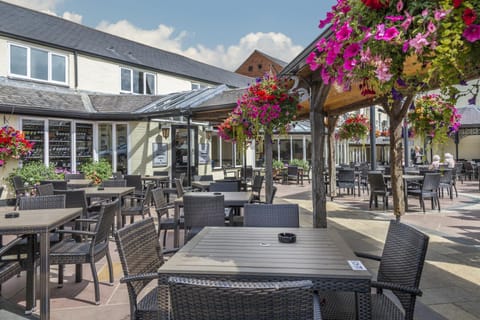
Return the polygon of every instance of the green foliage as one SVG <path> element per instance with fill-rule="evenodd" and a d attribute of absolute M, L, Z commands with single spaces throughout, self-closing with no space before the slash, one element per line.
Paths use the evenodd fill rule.
<path fill-rule="evenodd" d="M 272 168 L 276 170 L 280 170 L 285 167 L 284 163 L 283 162 L 278 160 L 274 160 L 272 164 Z"/>
<path fill-rule="evenodd" d="M 296 167 L 302 168 L 306 171 L 307 171 L 309 167 L 309 163 L 307 161 L 299 159 L 292 159 L 289 164 L 293 166 L 298 166 Z"/>
<path fill-rule="evenodd" d="M 109 179 L 112 175 L 112 169 L 111 165 L 108 161 L 104 159 L 100 159 L 97 163 L 92 161 L 84 163 L 81 167 L 81 172 L 85 174 L 86 178 L 92 180 L 95 185 L 101 184 L 103 180 Z"/>
<path fill-rule="evenodd" d="M 8 179 L 8 184 L 13 191 L 12 176 L 20 176 L 28 185 L 32 186 L 40 183 L 41 180 L 49 180 L 62 179 L 64 178 L 63 173 L 59 174 L 55 172 L 55 167 L 52 163 L 47 168 L 43 163 L 39 162 L 29 162 L 24 164 L 21 168 L 17 168 L 9 174 Z"/>

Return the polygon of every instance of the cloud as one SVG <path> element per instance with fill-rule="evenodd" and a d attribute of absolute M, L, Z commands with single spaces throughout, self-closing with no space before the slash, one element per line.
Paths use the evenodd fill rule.
<path fill-rule="evenodd" d="M 210 48 L 200 44 L 190 47 L 184 48 L 183 42 L 190 34 L 185 31 L 176 31 L 175 28 L 161 24 L 155 29 L 146 30 L 138 27 L 126 20 L 122 20 L 114 23 L 103 21 L 98 24 L 97 29 L 106 32 L 151 46 L 175 53 L 212 65 L 231 71 L 235 71 L 255 49 L 263 52 L 271 56 L 289 63 L 303 48 L 302 46 L 294 45 L 289 37 L 281 33 L 266 33 L 260 32 L 248 34 L 239 39 L 238 43 L 227 47 L 220 45 Z M 55 15 L 56 6 L 66 0 L 6 0 L 8 2 Z M 78 14 L 70 12 L 64 12 L 61 16 L 65 19 L 78 23 L 82 23 L 82 16 Z"/>
<path fill-rule="evenodd" d="M 182 46 L 182 41 L 189 34 L 184 31 L 177 33 L 173 27 L 163 25 L 159 25 L 156 29 L 148 30 L 142 29 L 135 26 L 128 21 L 124 20 L 114 23 L 103 21 L 96 28 L 100 30 L 171 52 L 183 55 L 202 62 L 232 71 L 235 71 L 246 58 L 256 49 L 281 60 L 288 62 L 296 56 L 303 48 L 302 46 L 297 46 L 293 44 L 291 39 L 282 33 L 264 33 L 260 32 L 256 33 L 251 33 L 241 38 L 237 44 L 227 47 L 220 45 L 213 48 L 208 48 L 201 44 L 183 49 Z"/>

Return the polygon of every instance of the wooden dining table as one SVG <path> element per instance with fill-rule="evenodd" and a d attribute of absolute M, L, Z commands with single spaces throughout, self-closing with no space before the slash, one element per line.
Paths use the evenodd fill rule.
<path fill-rule="evenodd" d="M 46 320 L 50 319 L 49 281 L 50 269 L 49 260 L 50 240 L 49 233 L 56 228 L 61 226 L 70 221 L 81 216 L 84 208 L 63 208 L 59 209 L 23 210 L 16 211 L 20 214 L 15 218 L 6 218 L 5 214 L 0 214 L 0 235 L 29 235 L 32 242 L 33 236 L 39 234 L 40 248 L 39 254 L 40 258 L 40 320 Z M 33 261 L 27 271 L 27 305 L 26 310 L 29 311 L 33 308 L 34 294 L 34 281 L 35 269 Z M 35 256 L 35 252 L 29 252 L 29 260 L 33 260 Z M 35 247 L 31 244 L 28 246 L 33 249 Z"/>
<path fill-rule="evenodd" d="M 311 280 L 315 290 L 324 291 L 349 291 L 355 293 L 358 319 L 371 319 L 370 286 L 372 275 L 357 258 L 352 250 L 335 230 L 324 228 L 294 228 L 222 227 L 206 227 L 159 268 L 159 285 L 165 285 L 170 277 L 187 277 L 212 280 L 258 281 Z M 277 235 L 284 232 L 295 233 L 297 242 L 291 243 L 280 243 Z M 168 294 L 159 294 L 159 304 L 162 310 L 168 310 L 169 306 Z"/>
<path fill-rule="evenodd" d="M 220 192 L 220 193 L 224 195 L 224 203 L 225 207 L 238 208 L 243 207 L 245 203 L 250 203 L 253 195 L 251 191 L 241 191 L 239 192 Z M 179 242 L 180 234 L 179 227 L 178 223 L 180 219 L 180 208 L 183 207 L 183 197 L 179 197 L 174 200 L 174 220 L 175 224 L 174 231 L 174 247 L 179 248 Z M 218 192 L 213 192 L 210 194 L 217 194 Z"/>

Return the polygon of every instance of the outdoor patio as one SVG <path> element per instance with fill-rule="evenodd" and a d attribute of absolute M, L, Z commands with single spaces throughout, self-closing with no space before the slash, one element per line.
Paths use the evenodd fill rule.
<path fill-rule="evenodd" d="M 403 222 L 413 225 L 430 235 L 430 242 L 420 287 L 423 291 L 423 296 L 417 299 L 416 319 L 480 319 L 480 258 L 480 244 L 478 231 L 480 227 L 480 193 L 477 181 L 466 181 L 457 185 L 459 196 L 451 200 L 447 197 L 441 199 L 441 212 L 430 210 L 430 205 L 427 201 L 427 211 L 424 215 L 417 201 L 410 200 L 410 211 L 402 218 Z M 126 286 L 119 283 L 122 271 L 114 240 L 110 244 L 114 266 L 115 282 L 113 286 L 108 285 L 108 272 L 105 258 L 98 263 L 101 298 L 101 305 L 95 306 L 93 284 L 88 265 L 84 265 L 83 282 L 74 283 L 74 266 L 66 266 L 64 287 L 58 289 L 56 285 L 57 267 L 52 265 L 50 282 L 51 294 L 51 319 L 129 319 L 129 306 Z M 342 195 L 327 203 L 329 228 L 337 229 L 341 235 L 354 250 L 379 254 L 385 238 L 389 220 L 393 218 L 391 209 L 383 211 L 381 204 L 377 209 L 368 209 L 369 198 L 367 193 L 363 193 L 359 196 Z M 311 184 L 305 183 L 301 186 L 292 183 L 288 185 L 274 184 L 278 189 L 274 203 L 298 203 L 301 207 L 301 215 L 300 222 L 302 226 L 311 226 L 312 220 Z M 25 303 L 25 276 L 22 272 L 21 277 L 12 279 L 2 285 L 2 298 L 0 298 L 0 308 L 22 314 Z M 376 273 L 376 264 L 364 261 L 367 268 Z M 173 238 L 170 234 L 167 240 L 167 247 L 172 248 Z M 2 211 L 12 210 L 8 207 L 2 207 Z"/>

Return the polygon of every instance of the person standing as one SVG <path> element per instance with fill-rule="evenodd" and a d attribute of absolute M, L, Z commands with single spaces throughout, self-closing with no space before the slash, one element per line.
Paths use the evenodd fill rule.
<path fill-rule="evenodd" d="M 412 151 L 411 155 L 413 163 L 416 165 L 419 165 L 423 163 L 423 150 L 419 147 L 421 146 L 416 145 Z"/>

